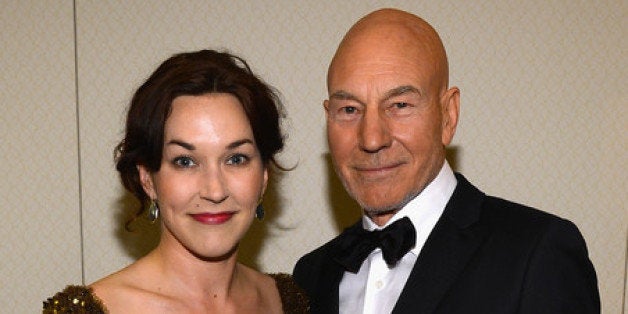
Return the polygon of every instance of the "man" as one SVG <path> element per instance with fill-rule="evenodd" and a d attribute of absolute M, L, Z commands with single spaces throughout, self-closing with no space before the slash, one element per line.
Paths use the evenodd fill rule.
<path fill-rule="evenodd" d="M 453 138 L 458 120 L 460 95 L 458 88 L 448 86 L 448 63 L 442 42 L 433 28 L 420 18 L 402 11 L 384 8 L 365 16 L 352 27 L 341 42 L 329 68 L 328 83 L 329 99 L 324 102 L 330 150 L 335 169 L 348 192 L 364 210 L 363 219 L 331 241 L 300 259 L 294 270 L 295 279 L 310 294 L 312 313 L 599 313 L 600 307 L 596 276 L 582 236 L 571 222 L 537 210 L 483 194 L 459 174 L 454 174 L 445 159 L 445 148 Z"/>

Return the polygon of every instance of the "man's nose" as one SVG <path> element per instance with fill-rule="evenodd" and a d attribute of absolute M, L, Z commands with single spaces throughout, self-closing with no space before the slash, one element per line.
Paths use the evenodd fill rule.
<path fill-rule="evenodd" d="M 382 116 L 377 108 L 367 108 L 360 124 L 359 135 L 359 144 L 361 149 L 366 152 L 375 153 L 390 146 L 392 140 L 385 117 Z"/>
<path fill-rule="evenodd" d="M 201 198 L 211 201 L 213 203 L 220 203 L 229 197 L 229 192 L 224 179 L 225 179 L 220 166 L 212 166 L 206 168 L 201 175 L 200 184 L 200 194 Z"/>

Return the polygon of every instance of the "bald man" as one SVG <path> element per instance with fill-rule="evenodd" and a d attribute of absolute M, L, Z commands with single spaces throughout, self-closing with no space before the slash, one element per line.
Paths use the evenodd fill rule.
<path fill-rule="evenodd" d="M 328 100 L 324 101 L 329 146 L 335 169 L 345 188 L 364 210 L 362 219 L 339 236 L 299 260 L 294 271 L 295 280 L 310 294 L 312 313 L 599 313 L 600 307 L 596 276 L 582 236 L 573 223 L 547 213 L 484 194 L 459 174 L 453 172 L 445 159 L 445 148 L 453 139 L 459 115 L 460 92 L 458 88 L 448 86 L 448 65 L 444 47 L 436 31 L 422 19 L 406 12 L 384 8 L 365 16 L 350 29 L 340 44 L 328 70 Z"/>

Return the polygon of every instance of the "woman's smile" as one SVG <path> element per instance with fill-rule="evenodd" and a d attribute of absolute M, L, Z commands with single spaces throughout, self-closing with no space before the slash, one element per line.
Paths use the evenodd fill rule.
<path fill-rule="evenodd" d="M 205 213 L 191 214 L 189 215 L 197 221 L 204 224 L 211 225 L 219 225 L 224 223 L 230 220 L 237 212 L 233 211 L 228 211 L 224 212 L 210 213 Z"/>

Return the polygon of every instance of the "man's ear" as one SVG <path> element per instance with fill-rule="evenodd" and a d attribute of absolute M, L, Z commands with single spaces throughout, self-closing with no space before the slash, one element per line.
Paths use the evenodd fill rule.
<path fill-rule="evenodd" d="M 450 144 L 454 136 L 458 122 L 460 110 L 460 90 L 456 87 L 452 87 L 447 90 L 441 98 L 442 118 L 442 143 L 445 147 Z"/>
<path fill-rule="evenodd" d="M 325 111 L 326 117 L 327 118 L 329 118 L 329 100 L 324 100 L 323 105 Z"/>
<path fill-rule="evenodd" d="M 141 165 L 136 165 L 139 175 L 140 182 L 145 192 L 149 197 L 151 200 L 155 200 L 157 198 L 151 173 L 145 166 Z"/>

